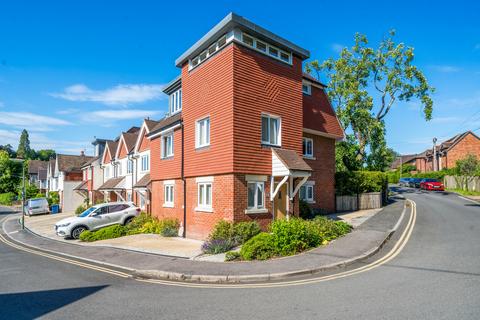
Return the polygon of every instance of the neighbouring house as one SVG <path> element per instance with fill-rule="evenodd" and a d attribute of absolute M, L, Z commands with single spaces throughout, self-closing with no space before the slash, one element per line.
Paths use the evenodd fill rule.
<path fill-rule="evenodd" d="M 257 221 L 264 227 L 274 219 L 299 215 L 299 198 L 307 201 L 314 208 L 332 212 L 335 208 L 334 182 L 335 162 L 335 142 L 345 136 L 324 90 L 324 85 L 302 71 L 302 62 L 310 56 L 308 51 L 235 14 L 231 13 L 177 59 L 175 63 L 182 73 L 163 89 L 169 97 L 169 113 L 146 135 L 150 140 L 151 213 L 161 218 L 175 218 L 180 221 L 185 237 L 205 239 L 218 221 Z"/>
<path fill-rule="evenodd" d="M 416 166 L 416 160 L 418 157 L 418 155 L 416 154 L 411 154 L 409 155 L 402 155 L 396 158 L 392 163 L 390 167 L 391 170 L 395 170 L 400 168 L 400 165 L 402 165 L 402 167 L 409 166 Z"/>
<path fill-rule="evenodd" d="M 74 155 L 57 154 L 53 164 L 48 169 L 49 191 L 56 191 L 59 193 L 60 205 L 61 210 L 65 212 L 74 211 L 79 205 L 83 203 L 84 199 L 77 191 L 76 193 L 75 188 L 81 184 L 83 179 L 82 167 L 90 160 L 94 159 L 94 157 L 87 156 L 82 152 L 80 156 Z"/>
<path fill-rule="evenodd" d="M 37 186 L 41 193 L 45 193 L 48 188 L 48 184 L 47 173 L 48 169 L 49 161 L 35 160 L 29 160 L 28 167 L 29 183 Z"/>
<path fill-rule="evenodd" d="M 469 154 L 474 155 L 480 160 L 480 137 L 479 137 L 471 131 L 466 131 L 455 136 L 435 146 L 435 151 L 433 148 L 425 150 L 424 152 L 414 155 L 407 155 L 403 156 L 403 164 L 413 164 L 418 172 L 425 172 L 436 171 L 444 169 L 450 169 L 455 167 L 457 161 L 466 158 Z M 393 163 L 399 166 L 399 158 Z M 392 163 L 392 169 L 395 169 L 393 165 Z"/>
<path fill-rule="evenodd" d="M 104 183 L 104 179 L 103 170 L 101 166 L 102 158 L 106 143 L 107 140 L 95 138 L 95 140 L 91 143 L 94 147 L 94 158 L 88 161 L 84 164 L 82 168 L 82 172 L 83 182 L 74 189 L 85 198 L 88 198 L 88 203 L 93 204 L 104 201 L 104 197 L 103 193 L 98 190 Z"/>

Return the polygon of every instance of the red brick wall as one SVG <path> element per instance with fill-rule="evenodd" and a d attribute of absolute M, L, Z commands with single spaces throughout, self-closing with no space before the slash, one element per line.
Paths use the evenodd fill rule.
<path fill-rule="evenodd" d="M 67 172 L 69 173 L 65 173 L 65 181 L 83 181 L 83 173 L 81 172 Z"/>
<path fill-rule="evenodd" d="M 150 171 L 151 181 L 157 180 L 174 179 L 181 178 L 181 155 L 182 149 L 181 142 L 181 129 L 176 129 L 174 132 L 174 156 L 170 158 L 162 159 L 161 156 L 161 137 L 159 136 L 151 140 L 150 145 L 150 164 L 151 162 Z"/>
<path fill-rule="evenodd" d="M 451 149 L 448 151 L 447 156 L 446 162 L 448 168 L 452 168 L 456 166 L 456 161 L 463 159 L 469 154 L 476 155 L 477 159 L 480 159 L 480 141 L 477 137 L 470 133 L 467 135 Z"/>
<path fill-rule="evenodd" d="M 324 209 L 329 212 L 334 212 L 335 208 L 335 140 L 321 136 L 304 133 L 304 136 L 313 139 L 313 155 L 316 160 L 306 159 L 305 160 L 313 170 L 312 175 L 309 179 L 309 181 L 315 181 L 314 192 L 314 199 L 315 203 L 311 205 L 313 208 Z"/>
<path fill-rule="evenodd" d="M 293 66 L 277 61 L 257 52 L 239 45 L 233 45 L 234 64 L 234 120 L 233 124 L 234 134 L 233 140 L 234 146 L 234 172 L 240 173 L 271 174 L 271 149 L 261 145 L 261 116 L 262 112 L 274 115 L 281 116 L 281 147 L 285 149 L 292 149 L 302 153 L 302 123 L 303 119 L 302 100 L 302 65 L 300 59 L 293 57 Z"/>
<path fill-rule="evenodd" d="M 185 176 L 189 177 L 224 173 L 233 171 L 233 81 L 233 46 L 229 45 L 213 57 L 189 72 L 187 63 L 182 69 L 182 113 L 185 131 Z M 210 116 L 210 146 L 200 150 L 195 150 L 195 125 L 196 121 L 206 116 Z"/>
<path fill-rule="evenodd" d="M 176 218 L 179 222 L 183 223 L 183 183 L 181 179 L 176 179 L 174 187 L 174 208 L 170 208 L 164 207 L 164 181 L 153 181 L 151 187 L 151 211 L 152 215 L 158 217 L 159 219 L 168 218 Z"/>

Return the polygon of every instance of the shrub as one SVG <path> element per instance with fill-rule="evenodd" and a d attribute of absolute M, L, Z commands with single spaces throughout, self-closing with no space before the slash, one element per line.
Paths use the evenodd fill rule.
<path fill-rule="evenodd" d="M 48 193 L 47 202 L 48 200 L 49 205 L 58 205 L 59 203 L 59 193 L 55 191 L 53 191 Z"/>
<path fill-rule="evenodd" d="M 217 254 L 229 251 L 231 249 L 234 247 L 234 243 L 229 239 L 210 239 L 206 241 L 202 244 L 201 251 L 207 254 Z"/>
<path fill-rule="evenodd" d="M 173 237 L 178 236 L 179 227 L 179 223 L 177 219 L 164 219 L 159 221 L 160 228 L 160 234 L 165 237 Z"/>
<path fill-rule="evenodd" d="M 80 241 L 91 242 L 101 240 L 116 238 L 124 236 L 127 234 L 127 228 L 121 225 L 113 225 L 108 227 L 103 228 L 96 231 L 85 231 L 80 234 Z"/>
<path fill-rule="evenodd" d="M 247 241 L 261 232 L 261 229 L 259 225 L 256 221 L 251 221 L 253 222 L 243 222 L 237 223 L 233 225 L 233 235 L 234 241 L 236 245 L 244 244 Z"/>
<path fill-rule="evenodd" d="M 225 261 L 234 261 L 240 259 L 241 256 L 239 252 L 235 251 L 227 251 L 225 255 Z"/>
<path fill-rule="evenodd" d="M 76 208 L 75 213 L 77 215 L 79 215 L 89 208 L 87 205 L 83 204 L 81 205 L 80 205 Z"/>
<path fill-rule="evenodd" d="M 273 257 L 277 255 L 277 253 L 274 244 L 273 236 L 268 233 L 262 232 L 249 240 L 243 245 L 240 251 L 240 255 L 243 260 L 265 260 Z"/>
<path fill-rule="evenodd" d="M 316 217 L 312 222 L 314 227 L 322 239 L 322 243 L 325 241 L 330 241 L 343 235 L 351 231 L 351 226 L 343 221 L 336 221 L 322 217 Z"/>
<path fill-rule="evenodd" d="M 309 204 L 305 201 L 304 200 L 300 200 L 299 203 L 299 214 L 302 219 L 310 219 L 314 217 L 313 211 Z"/>
<path fill-rule="evenodd" d="M 16 195 L 12 192 L 6 192 L 8 193 L 4 193 L 0 194 L 0 204 L 3 205 L 8 205 L 8 206 L 12 205 L 12 204 L 15 199 Z"/>
<path fill-rule="evenodd" d="M 293 255 L 304 250 L 309 247 L 310 238 L 313 234 L 306 221 L 297 218 L 293 218 L 289 220 L 280 219 L 282 220 L 276 220 L 271 224 L 272 240 L 274 246 L 279 254 L 283 256 Z"/>
<path fill-rule="evenodd" d="M 210 241 L 211 240 L 222 239 L 233 239 L 235 234 L 234 235 L 234 230 L 233 223 L 224 220 L 220 220 L 214 227 L 209 236 Z"/>
<path fill-rule="evenodd" d="M 387 175 L 383 172 L 371 171 L 345 171 L 335 173 L 336 193 L 339 195 L 352 195 L 371 192 L 380 192 L 386 190 L 388 183 Z"/>

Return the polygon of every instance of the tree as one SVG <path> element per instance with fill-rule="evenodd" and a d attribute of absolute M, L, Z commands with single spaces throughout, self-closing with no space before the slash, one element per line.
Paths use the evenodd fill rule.
<path fill-rule="evenodd" d="M 19 143 L 17 151 L 17 157 L 23 159 L 30 159 L 32 155 L 32 150 L 30 147 L 29 135 L 27 131 L 27 130 L 24 129 L 21 134 Z"/>
<path fill-rule="evenodd" d="M 16 153 L 13 149 L 13 147 L 9 144 L 5 144 L 7 145 L 0 145 L 0 150 L 2 150 L 6 151 L 9 155 L 10 158 L 14 158 L 16 157 Z"/>
<path fill-rule="evenodd" d="M 352 48 L 344 48 L 337 60 L 331 58 L 321 63 L 316 60 L 306 64 L 306 72 L 315 74 L 319 80 L 321 72 L 326 72 L 328 80 L 327 93 L 336 111 L 342 126 L 358 144 L 357 157 L 358 161 L 369 166 L 380 167 L 384 166 L 384 161 L 378 162 L 386 152 L 385 131 L 385 118 L 397 101 L 409 101 L 414 98 L 418 99 L 423 109 L 424 117 L 427 121 L 431 119 L 433 106 L 433 102 L 430 95 L 434 92 L 434 88 L 430 86 L 422 72 L 413 64 L 414 54 L 414 48 L 406 46 L 402 43 L 396 44 L 393 40 L 396 31 L 390 31 L 389 36 L 381 42 L 377 49 L 369 48 L 367 37 L 361 34 L 355 34 L 355 42 Z M 368 149 L 373 155 L 368 162 Z"/>
<path fill-rule="evenodd" d="M 469 154 L 463 159 L 456 161 L 456 170 L 458 175 L 462 176 L 461 181 L 462 179 L 462 189 L 468 191 L 470 182 L 474 179 L 474 176 L 480 174 L 480 162 L 475 155 Z"/>
<path fill-rule="evenodd" d="M 0 152 L 0 193 L 15 192 L 20 183 L 22 175 L 22 162 L 18 161 L 14 161 L 10 159 L 8 153 L 2 149 Z"/>
<path fill-rule="evenodd" d="M 55 158 L 56 154 L 56 153 L 54 150 L 50 149 L 41 149 L 43 150 L 34 151 L 32 152 L 36 155 L 33 158 L 44 161 L 47 161 L 52 158 Z"/>
<path fill-rule="evenodd" d="M 358 144 L 352 136 L 347 136 L 345 141 L 341 141 L 337 143 L 336 148 L 336 172 L 351 171 L 356 171 L 362 169 L 362 164 L 357 158 L 358 148 L 359 148 Z"/>

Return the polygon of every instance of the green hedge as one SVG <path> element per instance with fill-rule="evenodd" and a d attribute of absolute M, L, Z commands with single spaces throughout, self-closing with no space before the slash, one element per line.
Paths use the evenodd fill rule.
<path fill-rule="evenodd" d="M 214 254 L 228 251 L 233 248 L 244 243 L 261 232 L 259 224 L 255 221 L 234 223 L 223 220 L 220 220 L 214 227 L 207 240 L 202 247 L 202 252 L 210 254 Z"/>
<path fill-rule="evenodd" d="M 383 172 L 375 171 L 346 171 L 344 172 L 338 172 L 335 174 L 336 192 L 337 195 L 352 195 L 371 192 L 378 192 L 385 191 L 388 185 L 387 175 Z"/>
<path fill-rule="evenodd" d="M 107 227 L 103 228 L 96 231 L 85 231 L 80 234 L 80 240 L 86 242 L 90 242 L 121 237 L 127 235 L 127 227 L 120 225 L 114 225 Z"/>
<path fill-rule="evenodd" d="M 419 178 L 423 179 L 424 178 L 429 178 L 434 179 L 443 180 L 446 175 L 455 175 L 455 169 L 443 169 L 445 170 L 438 171 L 426 172 L 413 174 L 407 173 L 403 173 L 402 176 L 403 178 L 408 177 Z M 394 170 L 396 171 L 391 171 L 387 173 L 388 181 L 390 183 L 398 183 L 400 178 L 400 174 L 399 170 Z"/>
<path fill-rule="evenodd" d="M 7 205 L 9 206 L 13 204 L 13 200 L 14 201 L 16 196 L 15 195 L 13 192 L 7 192 L 9 193 L 4 193 L 0 194 L 0 204 L 3 205 Z"/>

